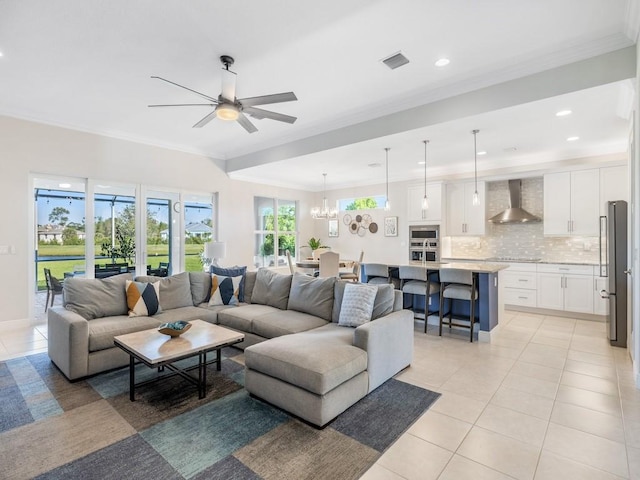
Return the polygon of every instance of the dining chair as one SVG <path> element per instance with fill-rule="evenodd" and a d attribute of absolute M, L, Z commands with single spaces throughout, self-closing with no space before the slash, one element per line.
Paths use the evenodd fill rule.
<path fill-rule="evenodd" d="M 354 282 L 359 282 L 360 278 L 360 274 L 362 262 L 363 261 L 364 251 L 360 252 L 359 260 L 354 263 L 351 271 L 347 272 L 340 272 L 339 275 L 340 279 L 346 280 L 350 280 Z"/>
<path fill-rule="evenodd" d="M 335 252 L 330 251 L 326 251 L 318 257 L 319 261 L 319 277 L 339 277 L 339 254 Z"/>
<path fill-rule="evenodd" d="M 286 253 L 286 256 L 290 272 L 293 275 L 295 271 L 293 261 L 291 257 L 290 251 L 287 249 L 285 253 Z"/>
<path fill-rule="evenodd" d="M 314 250 L 313 249 L 312 255 L 313 259 L 319 259 L 320 255 L 330 250 L 330 247 L 326 246 L 321 246 Z"/>
<path fill-rule="evenodd" d="M 440 301 L 439 324 L 439 335 L 442 335 L 442 325 L 448 325 L 451 330 L 452 326 L 470 329 L 470 342 L 473 342 L 473 328 L 476 321 L 475 314 L 475 305 L 478 298 L 478 294 L 476 282 L 476 275 L 472 272 L 467 270 L 448 268 L 440 270 L 439 274 L 440 278 Z M 454 319 L 452 313 L 454 300 L 462 300 L 471 302 L 469 308 L 470 312 L 468 317 L 464 316 L 458 316 Z M 447 313 L 443 313 L 446 298 L 449 300 L 449 309 Z M 467 321 L 469 324 L 454 323 L 453 320 Z M 448 321 L 443 321 L 443 315 L 448 315 Z"/>
<path fill-rule="evenodd" d="M 428 272 L 427 268 L 418 266 L 403 266 L 399 266 L 399 275 L 401 282 L 401 289 L 404 294 L 411 294 L 412 298 L 411 310 L 414 312 L 414 318 L 420 318 L 421 312 L 415 308 L 415 296 L 425 296 L 424 318 L 425 322 L 424 332 L 427 333 L 428 316 L 438 314 L 438 310 L 429 310 L 431 296 L 441 291 L 437 276 L 438 272 Z"/>
<path fill-rule="evenodd" d="M 45 313 L 47 310 L 50 297 L 51 299 L 51 306 L 53 306 L 56 294 L 63 294 L 63 282 L 62 282 L 52 275 L 50 269 L 44 267 L 44 273 L 46 282 L 47 290 L 47 296 L 45 304 Z"/>

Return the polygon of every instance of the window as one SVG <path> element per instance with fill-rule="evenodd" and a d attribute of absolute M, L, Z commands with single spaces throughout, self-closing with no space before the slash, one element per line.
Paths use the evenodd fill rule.
<path fill-rule="evenodd" d="M 284 266 L 287 264 L 286 249 L 295 257 L 297 241 L 297 201 L 260 197 L 254 197 L 255 228 L 255 240 L 254 263 L 256 267 Z"/>
<path fill-rule="evenodd" d="M 339 200 L 339 210 L 342 211 L 359 210 L 380 209 L 384 208 L 386 198 L 385 195 L 376 195 L 374 196 L 343 199 Z"/>
<path fill-rule="evenodd" d="M 202 271 L 203 265 L 201 256 L 204 249 L 204 244 L 215 239 L 215 234 L 213 210 L 213 201 L 211 195 L 195 195 L 191 194 L 185 196 L 184 214 L 185 228 L 185 271 Z"/>

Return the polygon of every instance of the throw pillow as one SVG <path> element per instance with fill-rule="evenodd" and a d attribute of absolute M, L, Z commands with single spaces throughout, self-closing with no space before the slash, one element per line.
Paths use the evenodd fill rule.
<path fill-rule="evenodd" d="M 237 266 L 226 268 L 224 268 L 212 265 L 210 268 L 210 273 L 229 277 L 242 276 L 242 280 L 240 284 L 239 293 L 239 302 L 245 302 L 244 298 L 245 278 L 247 267 L 245 266 Z"/>
<path fill-rule="evenodd" d="M 239 288 L 242 280 L 242 276 L 230 277 L 212 274 L 211 277 L 211 281 L 212 285 L 210 299 L 208 303 L 209 306 L 222 305 L 239 305 Z"/>
<path fill-rule="evenodd" d="M 193 306 L 191 292 L 189 272 L 183 272 L 178 274 L 166 277 L 150 276 L 138 276 L 134 279 L 136 282 L 155 283 L 159 284 L 161 303 L 160 307 L 164 311 L 184 307 Z"/>
<path fill-rule="evenodd" d="M 126 280 L 132 281 L 132 276 L 129 272 L 102 279 L 72 278 L 65 279 L 63 299 L 65 303 L 65 308 L 78 314 L 88 320 L 110 316 L 126 315 L 128 311 L 126 293 Z"/>
<path fill-rule="evenodd" d="M 371 320 L 375 320 L 392 312 L 394 307 L 395 292 L 392 284 L 367 284 L 370 286 L 375 286 L 378 290 L 375 298 L 373 312 L 371 316 Z M 334 297 L 334 302 L 331 321 L 338 324 L 345 286 L 351 283 L 346 281 L 339 280 L 335 282 Z"/>
<path fill-rule="evenodd" d="M 161 311 L 160 306 L 159 294 L 160 286 L 160 282 L 150 283 L 133 281 L 127 280 L 126 285 L 126 294 L 130 317 L 141 316 L 151 316 Z"/>
<path fill-rule="evenodd" d="M 371 321 L 372 314 L 376 295 L 378 290 L 376 286 L 361 284 L 350 283 L 345 286 L 338 324 L 341 326 L 356 327 Z"/>

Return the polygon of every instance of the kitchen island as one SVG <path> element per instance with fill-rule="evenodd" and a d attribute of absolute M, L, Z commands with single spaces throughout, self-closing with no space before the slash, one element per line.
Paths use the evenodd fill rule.
<path fill-rule="evenodd" d="M 478 335 L 479 341 L 490 342 L 492 332 L 498 325 L 500 310 L 498 280 L 498 273 L 509 266 L 505 264 L 480 262 L 462 262 L 452 261 L 450 262 L 410 262 L 406 265 L 422 267 L 426 269 L 428 273 L 436 273 L 443 269 L 451 268 L 467 270 L 477 275 L 478 297 L 478 302 L 476 310 L 480 328 Z M 454 302 L 454 314 L 469 316 L 469 302 Z M 439 310 L 439 295 L 435 294 L 431 296 L 431 310 Z M 423 297 L 417 296 L 413 301 L 413 307 L 424 307 Z M 399 265 L 389 265 L 391 275 L 397 277 Z M 362 270 L 362 281 L 367 282 L 366 268 Z"/>

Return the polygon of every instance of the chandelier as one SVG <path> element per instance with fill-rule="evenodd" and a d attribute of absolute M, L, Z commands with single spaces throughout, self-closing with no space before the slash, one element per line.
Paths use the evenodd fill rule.
<path fill-rule="evenodd" d="M 311 214 L 314 219 L 338 219 L 338 212 L 336 208 L 329 208 L 329 204 L 326 195 L 326 179 L 327 173 L 323 173 L 324 180 L 323 191 L 323 198 L 321 207 L 315 207 L 311 209 Z"/>

